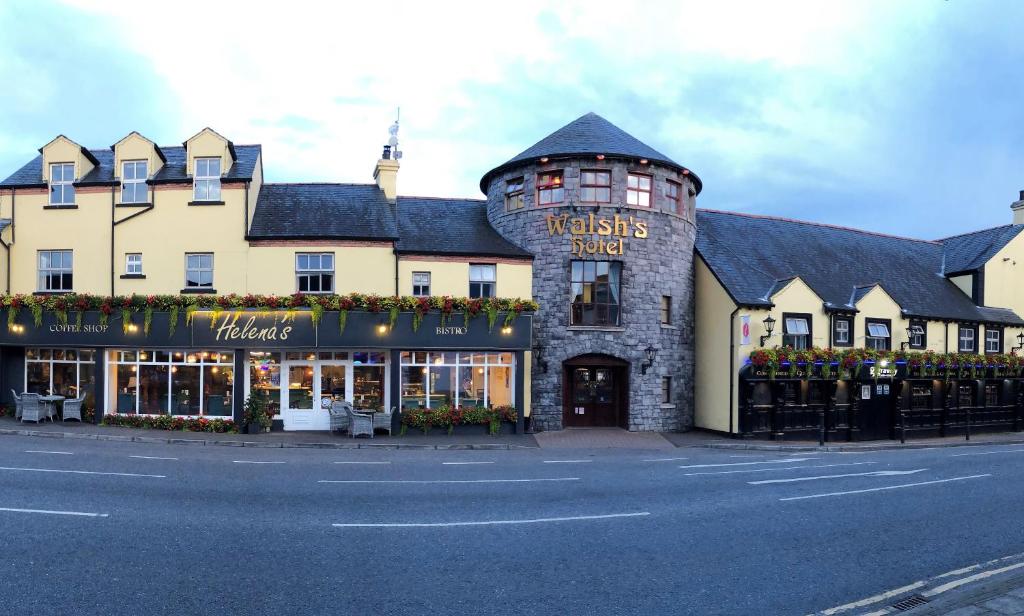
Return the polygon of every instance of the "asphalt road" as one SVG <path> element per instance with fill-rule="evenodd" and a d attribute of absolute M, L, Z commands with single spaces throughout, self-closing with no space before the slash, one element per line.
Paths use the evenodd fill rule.
<path fill-rule="evenodd" d="M 86 441 L 3 436 L 0 444 L 0 614 L 551 614 L 806 614 L 849 602 L 939 574 L 1024 550 L 1024 445 L 858 453 L 773 454 L 693 449 L 653 452 L 593 451 L 403 451 L 263 449 Z"/>

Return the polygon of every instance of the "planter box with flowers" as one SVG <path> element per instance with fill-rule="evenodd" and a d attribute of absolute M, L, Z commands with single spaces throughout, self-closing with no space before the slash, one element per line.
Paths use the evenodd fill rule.
<path fill-rule="evenodd" d="M 210 419 L 203 417 L 194 418 L 174 417 L 167 415 L 135 415 L 113 413 L 105 415 L 102 421 L 102 425 L 125 427 L 183 431 L 225 433 L 237 433 L 237 426 L 231 419 Z"/>
<path fill-rule="evenodd" d="M 455 407 L 445 404 L 433 409 L 407 409 L 402 411 L 402 423 L 401 436 L 417 431 L 424 434 L 435 433 L 446 433 L 450 435 L 457 433 L 496 434 L 514 433 L 517 416 L 516 408 L 509 406 L 487 407 Z"/>

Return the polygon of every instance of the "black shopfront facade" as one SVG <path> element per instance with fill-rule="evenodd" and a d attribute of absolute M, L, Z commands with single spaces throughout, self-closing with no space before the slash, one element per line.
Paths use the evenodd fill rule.
<path fill-rule="evenodd" d="M 362 312 L 324 312 L 316 323 L 311 311 L 201 311 L 176 317 L 174 325 L 167 312 L 154 312 L 147 329 L 142 313 L 133 313 L 127 326 L 118 311 L 103 321 L 99 312 L 85 312 L 79 322 L 73 313 L 66 323 L 47 310 L 38 325 L 23 317 L 0 333 L 0 400 L 11 406 L 13 393 L 29 391 L 67 396 L 85 395 L 98 423 L 108 413 L 222 418 L 241 423 L 246 397 L 263 396 L 275 415 L 275 425 L 290 430 L 328 429 L 327 408 L 334 399 L 350 399 L 356 408 L 431 408 L 441 405 L 516 407 L 520 432 L 528 390 L 525 381 L 525 351 L 531 348 L 532 314 L 518 314 L 507 322 L 505 313 L 489 324 L 485 315 L 465 320 L 462 314 L 427 313 L 414 328 L 415 315 Z"/>

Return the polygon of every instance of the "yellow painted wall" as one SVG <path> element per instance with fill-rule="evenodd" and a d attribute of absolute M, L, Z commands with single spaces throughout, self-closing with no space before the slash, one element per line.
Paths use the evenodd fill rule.
<path fill-rule="evenodd" d="M 137 133 L 132 133 L 116 144 L 114 150 L 115 165 L 114 169 L 115 177 L 122 178 L 122 161 L 146 160 L 148 176 L 153 177 L 164 164 L 157 155 L 154 144 Z"/>
<path fill-rule="evenodd" d="M 733 379 L 733 403 L 731 409 L 729 389 L 730 374 L 738 371 L 740 363 L 734 363 L 731 367 L 729 342 L 730 316 L 736 306 L 700 258 L 695 261 L 695 361 L 695 427 L 721 431 L 729 431 L 729 414 L 733 413 L 733 429 L 738 429 L 737 401 L 738 378 Z M 735 320 L 737 353 L 744 356 L 750 352 L 751 347 L 739 348 L 739 314 Z"/>
<path fill-rule="evenodd" d="M 262 188 L 263 180 L 262 155 L 260 154 L 257 158 L 252 175 L 252 180 L 249 186 L 248 209 L 248 217 L 250 230 L 260 190 Z"/>
<path fill-rule="evenodd" d="M 898 350 L 901 342 L 907 342 L 906 332 L 909 322 L 903 319 L 900 308 L 892 298 L 879 286 L 875 286 L 855 305 L 859 311 L 855 317 L 854 347 L 865 348 L 867 331 L 866 326 L 866 319 L 890 319 L 891 349 Z"/>
<path fill-rule="evenodd" d="M 987 262 L 984 267 L 984 305 L 991 306 L 1009 308 L 1013 310 L 1019 315 L 1024 315 L 1024 279 L 1024 233 L 1010 241 Z"/>
<path fill-rule="evenodd" d="M 248 292 L 259 294 L 290 294 L 296 292 L 295 265 L 295 254 L 301 252 L 333 252 L 335 256 L 335 291 L 340 294 L 354 292 L 392 295 L 394 291 L 394 254 L 391 245 L 381 246 L 254 246 L 249 249 L 247 264 L 248 278 Z"/>
<path fill-rule="evenodd" d="M 953 276 L 948 279 L 970 298 L 972 295 L 972 275 L 962 275 L 960 276 Z"/>
<path fill-rule="evenodd" d="M 192 176 L 194 167 L 194 159 L 198 157 L 221 157 L 221 174 L 226 173 L 233 163 L 228 146 L 228 141 L 213 131 L 207 128 L 191 138 L 186 142 L 187 160 L 187 174 Z"/>
<path fill-rule="evenodd" d="M 487 259 L 477 259 L 467 258 L 465 262 L 441 260 L 436 261 L 405 259 L 399 258 L 399 295 L 412 295 L 412 272 L 431 272 L 431 295 L 467 296 L 469 291 L 469 263 L 487 263 Z M 521 263 L 497 263 L 496 272 L 496 297 L 517 297 L 526 299 L 532 297 L 532 263 L 528 260 Z"/>
<path fill-rule="evenodd" d="M 49 163 L 75 163 L 75 179 L 78 180 L 91 171 L 95 166 L 83 155 L 80 145 L 63 136 L 59 136 L 42 148 L 43 163 L 42 168 L 42 180 L 49 181 Z"/>
<path fill-rule="evenodd" d="M 829 320 L 823 308 L 823 300 L 808 286 L 800 278 L 795 278 L 773 296 L 771 300 L 775 305 L 773 317 L 777 322 L 771 339 L 767 341 L 767 347 L 782 345 L 782 337 L 784 325 L 782 313 L 810 313 L 812 318 L 811 331 L 813 346 L 825 347 L 830 346 Z M 766 317 L 762 316 L 756 320 L 756 326 L 759 330 L 763 330 L 762 320 Z M 755 324 L 752 316 L 752 331 Z"/>

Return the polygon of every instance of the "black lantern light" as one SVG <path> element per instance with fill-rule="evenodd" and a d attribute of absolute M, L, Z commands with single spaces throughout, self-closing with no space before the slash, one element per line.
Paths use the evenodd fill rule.
<path fill-rule="evenodd" d="M 1015 352 L 1024 349 L 1024 332 L 1022 332 L 1017 335 L 1018 346 L 1012 348 L 1010 352 Z"/>
<path fill-rule="evenodd" d="M 547 362 L 544 358 L 544 348 L 542 344 L 536 343 L 533 348 L 534 357 L 537 365 L 543 373 L 547 373 L 548 366 Z"/>
<path fill-rule="evenodd" d="M 760 346 L 764 346 L 767 340 L 770 339 L 773 333 L 776 321 L 770 314 L 762 321 L 766 334 L 760 337 Z"/>
<path fill-rule="evenodd" d="M 647 371 L 653 364 L 654 360 L 656 356 L 656 349 L 649 345 L 645 350 L 645 354 L 646 360 L 641 365 L 641 371 L 644 376 L 647 372 Z"/>

